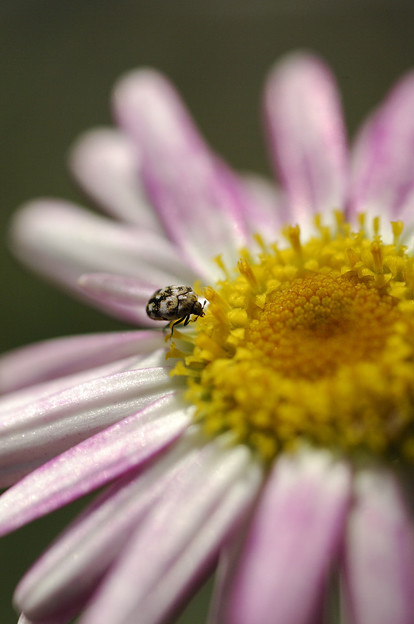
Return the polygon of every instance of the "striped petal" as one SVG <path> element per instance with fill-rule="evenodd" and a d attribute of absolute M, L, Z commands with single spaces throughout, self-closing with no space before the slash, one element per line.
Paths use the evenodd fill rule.
<path fill-rule="evenodd" d="M 142 356 L 133 356 L 125 358 L 86 370 L 43 382 L 8 393 L 0 397 L 0 423 L 4 416 L 42 399 L 61 392 L 61 391 L 81 385 L 88 381 L 105 378 L 115 374 L 138 369 L 168 367 L 165 360 L 165 344 L 161 347 L 148 355 Z"/>
<path fill-rule="evenodd" d="M 3 470 L 5 480 L 12 467 L 25 466 L 27 462 L 36 462 L 40 464 L 77 443 L 125 417 L 134 413 L 174 389 L 175 383 L 170 377 L 168 368 L 159 368 L 135 370 L 120 373 L 103 378 L 93 379 L 77 386 L 40 399 L 19 409 L 4 412 L 0 419 L 0 429 L 2 440 L 0 451 L 0 480 Z"/>
<path fill-rule="evenodd" d="M 39 200 L 30 203 L 20 210 L 15 217 L 12 226 L 12 237 L 17 255 L 38 271 L 70 288 L 78 295 L 85 296 L 77 281 L 82 274 L 94 272 L 105 272 L 137 277 L 141 281 L 142 301 L 146 301 L 156 289 L 170 284 L 193 283 L 197 276 L 183 261 L 178 250 L 165 239 L 152 232 L 135 229 L 129 225 L 116 223 L 83 210 L 72 204 L 57 200 Z M 144 307 L 134 310 L 121 304 L 111 303 L 104 307 L 108 312 L 130 321 L 148 324 Z"/>
<path fill-rule="evenodd" d="M 166 621 L 181 603 L 182 599 L 208 571 L 216 556 L 220 545 L 231 529 L 243 516 L 257 491 L 261 481 L 261 470 L 253 461 L 247 449 L 241 447 L 233 449 L 218 448 L 217 443 L 212 443 L 201 452 L 197 461 L 184 479 L 176 480 L 170 489 L 168 498 L 156 507 L 129 542 L 123 554 L 105 579 L 95 599 L 81 620 L 82 624 L 94 624 L 102 621 L 102 613 L 114 624 L 126 624 L 139 618 L 140 624 L 155 624 Z"/>
<path fill-rule="evenodd" d="M 50 340 L 19 348 L 0 356 L 0 391 L 4 393 L 45 381 L 65 376 L 129 357 L 134 355 L 143 357 L 161 347 L 162 337 L 159 332 L 143 331 L 128 332 L 109 332 L 96 334 L 66 337 Z"/>
<path fill-rule="evenodd" d="M 139 179 L 140 159 L 128 140 L 121 132 L 107 128 L 93 129 L 81 136 L 72 148 L 70 155 L 70 167 L 76 178 L 89 195 L 109 213 L 118 219 L 147 230 L 155 232 L 162 236 L 163 230 L 152 208 L 146 198 Z"/>
<path fill-rule="evenodd" d="M 243 219 L 244 205 L 248 198 L 236 176 L 230 175 L 206 146 L 203 141 L 174 89 L 163 76 L 152 70 L 132 72 L 121 80 L 115 89 L 114 100 L 115 110 L 121 125 L 136 144 L 136 149 L 142 160 L 142 175 L 147 192 L 169 236 L 184 252 L 190 265 L 205 279 L 211 280 L 216 270 L 210 259 L 220 253 L 226 262 L 234 264 L 237 251 L 245 242 L 245 232 Z"/>
<path fill-rule="evenodd" d="M 301 225 L 308 223 L 312 215 L 317 212 L 328 214 L 334 208 L 343 207 L 345 187 L 347 176 L 347 156 L 346 137 L 339 97 L 334 79 L 329 70 L 320 59 L 309 54 L 295 53 L 286 57 L 282 62 L 278 63 L 270 74 L 265 91 L 265 112 L 271 154 L 275 170 L 287 195 L 292 217 Z"/>
<path fill-rule="evenodd" d="M 414 540 L 412 518 L 405 505 L 398 484 L 393 476 L 384 472 L 364 471 L 357 475 L 355 482 L 355 502 L 350 516 L 345 551 L 345 574 L 348 602 L 353 624 L 412 624 L 414 609 Z"/>
<path fill-rule="evenodd" d="M 319 605 L 329 569 L 339 544 L 344 524 L 350 492 L 350 475 L 346 466 L 332 461 L 328 453 L 320 452 L 306 452 L 299 456 L 282 458 L 275 466 L 269 477 L 255 513 L 242 552 L 234 557 L 224 577 L 223 585 L 219 590 L 219 602 L 214 611 L 214 622 L 230 624 L 250 624 L 255 621 L 264 624 L 274 624 L 279 621 L 285 624 L 310 624 Z"/>
<path fill-rule="evenodd" d="M 383 214 L 385 219 L 398 219 L 408 207 L 412 210 L 414 205 L 414 72 L 404 77 L 396 86 L 385 101 L 363 126 L 356 140 L 352 156 L 352 173 L 349 206 L 350 215 L 354 216 L 357 212 L 367 212 L 375 215 Z"/>
<path fill-rule="evenodd" d="M 133 471 L 100 494 L 35 563 L 19 584 L 15 596 L 15 603 L 31 617 L 42 618 L 49 617 L 74 603 L 81 607 L 100 581 L 122 548 L 153 506 L 168 497 L 171 486 L 176 479 L 181 480 L 191 471 L 200 453 L 198 446 L 200 442 L 199 431 L 187 431 L 175 445 L 142 472 Z"/>
<path fill-rule="evenodd" d="M 107 377 L 124 371 L 163 367 L 165 362 L 165 349 L 163 348 L 144 358 L 131 357 L 106 365 L 39 384 L 10 393 L 0 398 L 0 424 L 2 419 L 12 417 L 13 413 L 17 413 L 29 406 L 53 395 L 58 395 L 65 390 L 82 385 L 90 381 L 99 379 L 103 380 Z M 19 461 L 7 463 L 0 468 L 0 487 L 12 485 L 55 454 L 51 452 L 50 456 L 42 458 L 37 455 L 28 454 L 26 458 Z"/>
<path fill-rule="evenodd" d="M 76 445 L 31 473 L 17 484 L 6 491 L 0 498 L 0 533 L 5 534 L 86 494 L 153 457 L 180 436 L 188 425 L 190 416 L 174 395 L 168 395 L 101 432 Z"/>

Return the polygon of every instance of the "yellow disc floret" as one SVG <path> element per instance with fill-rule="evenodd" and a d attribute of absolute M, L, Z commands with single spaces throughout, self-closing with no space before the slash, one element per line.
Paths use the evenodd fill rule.
<path fill-rule="evenodd" d="M 267 246 L 257 237 L 263 251 L 254 261 L 245 250 L 233 275 L 226 269 L 226 278 L 204 291 L 209 304 L 205 317 L 198 320 L 190 354 L 183 356 L 173 372 L 188 378 L 186 397 L 196 408 L 195 416 L 209 436 L 231 430 L 234 440 L 251 445 L 267 460 L 282 450 L 293 449 L 303 442 L 345 453 L 366 453 L 414 460 L 414 260 L 399 243 L 402 227 L 401 222 L 392 223 L 393 243 L 384 244 L 378 235 L 379 220 L 373 222 L 374 237 L 370 240 L 364 229 L 364 216 L 360 220 L 361 228 L 354 233 L 342 214 L 338 212 L 336 227 L 331 230 L 316 220 L 317 234 L 306 243 L 301 243 L 299 226 L 285 228 L 286 246 Z"/>

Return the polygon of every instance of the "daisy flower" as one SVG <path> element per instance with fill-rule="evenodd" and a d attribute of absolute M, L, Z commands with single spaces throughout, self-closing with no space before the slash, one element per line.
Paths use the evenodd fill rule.
<path fill-rule="evenodd" d="M 414 609 L 414 558 L 413 521 L 406 492 L 414 458 L 414 259 L 412 248 L 414 193 L 414 74 L 404 77 L 363 126 L 349 156 L 338 93 L 330 70 L 312 54 L 298 53 L 285 57 L 269 74 L 263 100 L 270 157 L 281 186 L 277 189 L 258 177 L 237 175 L 202 140 L 173 87 L 155 70 L 134 71 L 119 80 L 112 99 L 119 129 L 97 129 L 82 137 L 71 152 L 70 165 L 78 181 L 109 215 L 102 217 L 62 200 L 39 199 L 19 210 L 12 227 L 15 252 L 35 269 L 107 312 L 148 329 L 59 339 L 15 350 L 2 357 L 0 484 L 12 486 L 0 497 L 0 531 L 5 534 L 100 487 L 99 495 L 34 564 L 18 585 L 14 598 L 22 623 L 63 624 L 79 613 L 81 624 L 169 623 L 208 574 L 218 567 L 209 624 L 309 624 L 328 620 L 335 605 L 344 621 L 354 624 L 412 624 Z M 156 319 L 195 321 L 163 332 Z"/>

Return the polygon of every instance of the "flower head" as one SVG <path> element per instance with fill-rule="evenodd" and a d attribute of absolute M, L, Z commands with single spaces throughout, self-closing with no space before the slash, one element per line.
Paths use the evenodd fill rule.
<path fill-rule="evenodd" d="M 85 188 L 115 219 L 99 217 L 61 200 L 36 200 L 16 215 L 12 232 L 17 253 L 41 272 L 117 317 L 151 327 L 145 330 L 55 340 L 6 354 L 0 362 L 4 394 L 0 406 L 3 442 L 0 451 L 2 485 L 14 484 L 0 499 L 0 529 L 4 534 L 105 484 L 106 488 L 32 567 L 17 588 L 15 600 L 25 622 L 67 622 L 80 611 L 82 624 L 168 621 L 218 561 L 218 574 L 210 621 L 227 624 L 304 624 L 323 619 L 328 597 L 341 582 L 347 615 L 354 624 L 410 624 L 414 605 L 414 548 L 412 520 L 404 495 L 404 482 L 414 459 L 414 258 L 412 250 L 414 191 L 414 75 L 405 76 L 360 131 L 349 157 L 337 91 L 330 72 L 318 58 L 302 53 L 285 57 L 269 75 L 264 100 L 270 154 L 281 183 L 280 191 L 254 176 L 241 178 L 206 147 L 173 88 L 160 74 L 148 70 L 130 73 L 115 87 L 114 106 L 121 130 L 95 130 L 80 139 L 71 154 L 71 168 Z M 153 328 L 154 319 L 186 322 L 166 334 Z"/>

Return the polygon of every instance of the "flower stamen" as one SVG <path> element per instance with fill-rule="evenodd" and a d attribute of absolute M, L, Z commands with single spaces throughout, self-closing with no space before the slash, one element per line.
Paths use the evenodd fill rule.
<path fill-rule="evenodd" d="M 289 226 L 284 231 L 290 245 L 282 249 L 275 245 L 262 249 L 259 259 L 253 260 L 244 254 L 237 266 L 237 274 L 225 271 L 226 278 L 204 292 L 210 304 L 204 318 L 200 318 L 195 330 L 193 353 L 185 357 L 174 372 L 188 377 L 187 399 L 196 406 L 195 417 L 209 435 L 231 430 L 235 441 L 251 445 L 266 461 L 282 450 L 291 450 L 304 443 L 329 447 L 336 452 L 395 456 L 402 453 L 408 461 L 414 460 L 414 331 L 413 262 L 399 242 L 402 230 L 400 221 L 393 224 L 394 243 L 384 244 L 378 236 L 380 221 L 375 218 L 372 224 L 373 240 L 365 232 L 365 216 L 359 217 L 360 229 L 354 233 L 342 213 L 335 212 L 336 227 L 330 229 L 323 225 L 319 217 L 315 218 L 318 234 L 305 243 L 301 243 L 299 226 Z"/>

